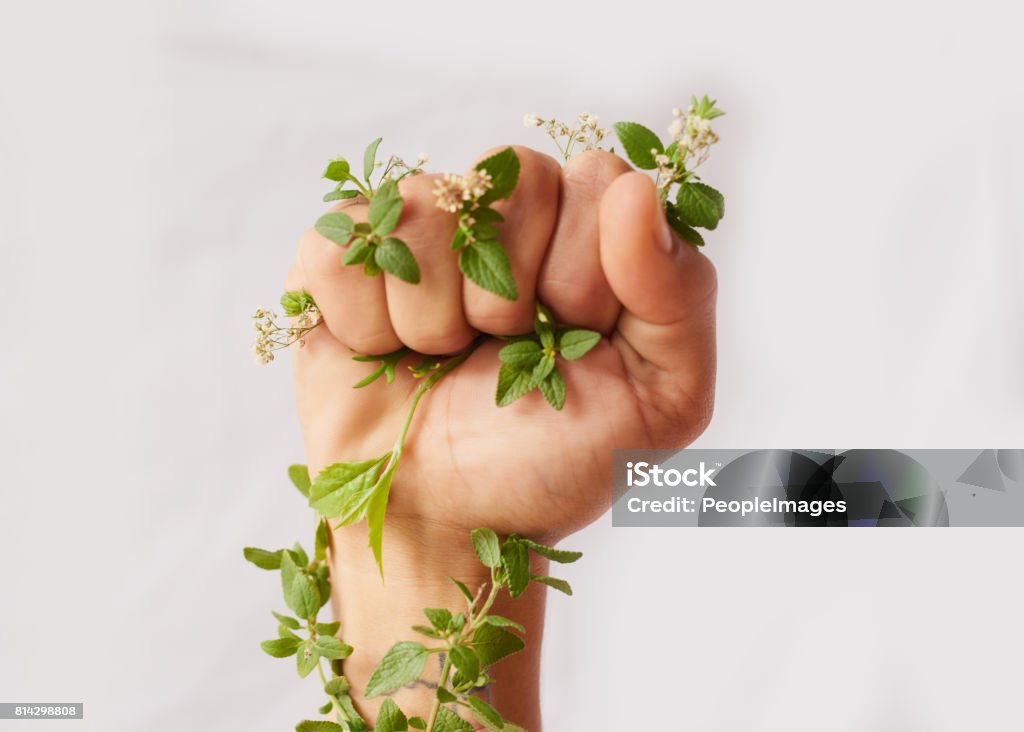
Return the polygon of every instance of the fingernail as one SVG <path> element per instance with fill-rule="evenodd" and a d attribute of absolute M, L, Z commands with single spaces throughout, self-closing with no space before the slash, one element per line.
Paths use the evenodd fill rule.
<path fill-rule="evenodd" d="M 665 253 L 669 254 L 673 253 L 675 246 L 675 242 L 667 223 L 663 208 L 659 205 L 656 210 L 655 233 L 655 239 L 658 245 Z"/>

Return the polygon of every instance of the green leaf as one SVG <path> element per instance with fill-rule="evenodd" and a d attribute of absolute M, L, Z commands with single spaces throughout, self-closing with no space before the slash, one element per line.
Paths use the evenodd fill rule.
<path fill-rule="evenodd" d="M 325 635 L 317 638 L 315 645 L 316 650 L 322 657 L 330 659 L 344 659 L 351 655 L 353 651 L 352 646 L 344 643 L 331 635 Z"/>
<path fill-rule="evenodd" d="M 281 563 L 281 551 L 273 552 L 264 549 L 253 547 L 244 547 L 243 552 L 244 558 L 258 567 L 265 570 L 276 570 L 280 569 Z"/>
<path fill-rule="evenodd" d="M 415 632 L 433 639 L 443 640 L 444 634 L 431 627 L 420 625 L 414 625 L 410 628 Z"/>
<path fill-rule="evenodd" d="M 340 245 L 348 244 L 353 235 L 354 227 L 353 221 L 349 215 L 342 212 L 337 211 L 325 214 L 316 221 L 314 229 L 322 236 Z"/>
<path fill-rule="evenodd" d="M 478 720 L 490 729 L 504 729 L 504 721 L 496 709 L 483 700 L 478 697 L 472 696 L 468 696 L 467 701 Z"/>
<path fill-rule="evenodd" d="M 291 656 L 295 654 L 299 645 L 298 639 L 293 637 L 287 637 L 264 641 L 260 645 L 263 651 L 269 655 L 276 658 L 283 658 Z"/>
<path fill-rule="evenodd" d="M 284 293 L 281 297 L 280 302 L 284 315 L 288 317 L 294 317 L 299 315 L 309 307 L 314 306 L 315 303 L 311 295 L 303 290 L 301 291 L 289 291 Z"/>
<path fill-rule="evenodd" d="M 296 732 L 345 732 L 345 729 L 340 725 L 336 723 L 322 720 L 303 720 L 296 727 Z"/>
<path fill-rule="evenodd" d="M 298 629 L 300 625 L 299 621 L 292 617 L 280 614 L 274 611 L 271 611 L 273 616 L 278 620 L 280 624 L 292 629 Z"/>
<path fill-rule="evenodd" d="M 554 369 L 543 381 L 538 384 L 538 387 L 548 403 L 557 410 L 561 410 L 564 406 L 567 393 L 566 383 L 558 370 Z"/>
<path fill-rule="evenodd" d="M 467 722 L 446 707 L 440 707 L 433 726 L 431 732 L 473 732 L 473 727 Z"/>
<path fill-rule="evenodd" d="M 509 344 L 503 347 L 498 354 L 501 362 L 522 370 L 532 369 L 542 356 L 540 344 L 533 340 L 521 340 Z"/>
<path fill-rule="evenodd" d="M 319 707 L 318 711 L 321 715 L 325 715 L 330 713 L 333 708 L 333 704 L 330 700 Z"/>
<path fill-rule="evenodd" d="M 713 188 L 703 183 L 697 182 L 690 182 L 680 186 L 677 193 L 675 207 L 683 224 L 692 227 L 699 227 L 713 230 L 724 216 L 724 198 L 722 194 Z"/>
<path fill-rule="evenodd" d="M 320 600 L 318 609 L 327 603 L 331 596 L 331 592 L 329 574 L 329 570 L 326 564 L 322 564 L 315 569 L 314 577 L 317 587 Z"/>
<path fill-rule="evenodd" d="M 304 567 L 309 564 L 309 560 L 308 556 L 302 547 L 300 543 L 296 542 L 290 552 L 293 560 L 296 565 L 300 567 Z"/>
<path fill-rule="evenodd" d="M 408 728 L 408 720 L 404 714 L 392 699 L 385 699 L 378 712 L 374 732 L 405 732 Z"/>
<path fill-rule="evenodd" d="M 364 153 L 363 164 L 364 162 L 364 180 L 368 183 L 373 172 L 376 159 L 376 154 L 382 138 L 378 137 L 367 146 Z"/>
<path fill-rule="evenodd" d="M 475 652 L 470 648 L 460 645 L 455 645 L 449 649 L 449 657 L 456 669 L 462 673 L 467 679 L 475 679 L 479 676 L 480 670 L 480 661 Z"/>
<path fill-rule="evenodd" d="M 537 363 L 534 368 L 532 374 L 534 381 L 538 386 L 545 381 L 548 376 L 552 373 L 555 367 L 555 359 L 554 354 L 543 356 Z"/>
<path fill-rule="evenodd" d="M 384 656 L 368 680 L 365 692 L 366 698 L 372 698 L 398 689 L 407 684 L 415 682 L 422 676 L 429 653 L 421 643 L 404 641 L 395 644 Z"/>
<path fill-rule="evenodd" d="M 617 122 L 613 127 L 623 146 L 630 160 L 636 166 L 641 169 L 649 170 L 658 167 L 651 150 L 655 150 L 660 155 L 664 150 L 663 145 L 656 134 L 644 126 L 634 122 Z"/>
<path fill-rule="evenodd" d="M 507 198 L 513 193 L 519 177 L 520 165 L 518 158 L 513 148 L 508 147 L 480 162 L 475 166 L 478 171 L 484 170 L 491 176 L 492 186 L 479 200 L 480 205 L 486 206 L 495 201 Z"/>
<path fill-rule="evenodd" d="M 524 395 L 537 386 L 532 370 L 521 370 L 504 363 L 499 369 L 496 393 L 496 404 L 500 407 L 507 406 Z"/>
<path fill-rule="evenodd" d="M 416 729 L 425 730 L 427 729 L 427 722 L 421 717 L 416 716 L 416 717 L 409 718 L 408 722 L 409 726 Z"/>
<path fill-rule="evenodd" d="M 526 631 L 525 627 L 518 623 L 510 619 L 497 615 L 488 615 L 483 618 L 483 622 L 498 627 L 510 627 L 515 629 L 524 634 Z"/>
<path fill-rule="evenodd" d="M 452 577 L 448 578 L 457 586 L 460 591 L 469 602 L 473 601 L 474 597 L 473 595 L 465 584 L 459 580 Z"/>
<path fill-rule="evenodd" d="M 502 548 L 502 565 L 506 572 L 510 595 L 514 598 L 522 594 L 527 587 L 530 577 L 530 561 L 527 546 L 517 539 L 509 537 Z"/>
<path fill-rule="evenodd" d="M 360 520 L 365 517 L 379 473 L 380 466 L 390 457 L 389 453 L 378 458 L 352 463 L 336 463 L 328 466 L 321 471 L 312 485 L 310 495 L 310 506 L 326 518 L 338 518 L 338 525 L 346 525 Z"/>
<path fill-rule="evenodd" d="M 328 534 L 329 528 L 326 520 L 321 520 L 318 524 L 315 533 L 314 552 L 315 560 L 320 561 L 325 560 L 328 546 Z"/>
<path fill-rule="evenodd" d="M 543 545 L 528 539 L 522 538 L 518 539 L 523 543 L 531 550 L 538 554 L 558 563 L 566 564 L 575 562 L 583 556 L 582 552 L 557 549 Z"/>
<path fill-rule="evenodd" d="M 293 464 L 288 467 L 288 477 L 296 488 L 307 498 L 309 497 L 311 482 L 307 466 L 300 464 Z"/>
<path fill-rule="evenodd" d="M 508 256 L 503 246 L 495 240 L 482 240 L 460 250 L 459 267 L 465 276 L 482 288 L 508 300 L 513 301 L 517 299 L 518 293 Z"/>
<path fill-rule="evenodd" d="M 440 631 L 446 631 L 450 628 L 452 620 L 452 614 L 449 609 L 441 608 L 427 608 L 422 610 L 434 628 Z"/>
<path fill-rule="evenodd" d="M 501 561 L 501 554 L 499 540 L 495 532 L 488 528 L 476 528 L 471 533 L 471 537 L 475 553 L 481 562 L 488 568 L 494 568 L 498 567 Z"/>
<path fill-rule="evenodd" d="M 570 329 L 561 334 L 558 347 L 560 355 L 567 360 L 577 360 L 586 354 L 601 341 L 601 333 L 584 329 Z"/>
<path fill-rule="evenodd" d="M 359 191 L 352 189 L 343 189 L 339 187 L 325 194 L 322 200 L 325 202 L 330 202 L 338 200 L 345 200 L 353 198 L 359 195 Z"/>
<path fill-rule="evenodd" d="M 415 284 L 420 283 L 420 270 L 412 253 L 403 241 L 394 237 L 390 237 L 383 240 L 379 246 L 375 248 L 374 256 L 376 264 L 384 271 L 408 283 Z"/>
<path fill-rule="evenodd" d="M 357 356 L 352 359 L 358 362 L 373 362 L 381 364 L 375 371 L 359 382 L 355 384 L 353 388 L 361 388 L 376 380 L 379 376 L 384 375 L 388 384 L 393 383 L 395 376 L 395 372 L 397 365 L 403 358 L 412 352 L 407 348 L 403 347 L 388 354 L 377 356 Z"/>
<path fill-rule="evenodd" d="M 350 165 L 346 159 L 339 157 L 329 162 L 323 174 L 323 178 L 338 182 L 344 181 L 349 177 L 350 171 Z"/>
<path fill-rule="evenodd" d="M 297 568 L 289 552 L 283 552 L 281 556 L 281 571 L 282 587 L 286 603 L 300 619 L 306 619 L 316 614 L 321 604 L 319 593 L 316 584 L 313 579 Z"/>
<path fill-rule="evenodd" d="M 476 208 L 472 210 L 472 217 L 479 223 L 495 224 L 503 222 L 505 219 L 499 212 L 485 205 L 480 205 Z"/>
<path fill-rule="evenodd" d="M 317 667 L 320 657 L 310 641 L 306 640 L 300 645 L 296 656 L 297 660 L 297 672 L 301 678 L 305 678 Z"/>
<path fill-rule="evenodd" d="M 449 690 L 443 686 L 436 689 L 435 695 L 439 702 L 444 703 L 452 703 L 457 701 L 457 697 Z"/>
<path fill-rule="evenodd" d="M 570 585 L 566 580 L 552 577 L 533 575 L 530 580 L 549 586 L 571 597 L 573 593 Z"/>
<path fill-rule="evenodd" d="M 369 257 L 373 254 L 374 247 L 367 243 L 366 239 L 359 237 L 352 241 L 350 245 L 343 255 L 341 260 L 344 265 L 348 266 L 365 263 Z"/>
<path fill-rule="evenodd" d="M 473 638 L 473 646 L 479 658 L 482 667 L 486 668 L 498 661 L 523 649 L 526 645 L 521 638 L 505 629 L 487 624 L 478 627 Z"/>
<path fill-rule="evenodd" d="M 283 624 L 278 624 L 278 638 L 286 638 L 299 639 L 299 636 L 292 632 L 293 631 Z"/>
<path fill-rule="evenodd" d="M 320 635 L 332 636 L 336 635 L 341 625 L 340 620 L 328 623 L 315 623 L 315 632 Z"/>
<path fill-rule="evenodd" d="M 371 498 L 367 511 L 368 543 L 371 549 L 383 581 L 384 576 L 382 558 L 382 539 L 385 515 L 393 476 L 393 472 L 385 472 L 378 483 Z"/>
<path fill-rule="evenodd" d="M 369 223 L 376 235 L 380 237 L 388 235 L 396 228 L 403 206 L 403 201 L 399 192 L 397 184 L 394 180 L 389 178 L 380 184 L 369 205 L 367 214 Z"/>
<path fill-rule="evenodd" d="M 325 693 L 329 695 L 334 696 L 347 693 L 350 690 L 351 686 L 346 677 L 342 676 L 337 676 L 328 681 L 324 688 Z"/>

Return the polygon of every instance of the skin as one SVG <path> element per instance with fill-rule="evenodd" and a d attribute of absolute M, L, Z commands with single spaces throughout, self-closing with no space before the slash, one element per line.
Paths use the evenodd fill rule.
<path fill-rule="evenodd" d="M 307 290 L 320 306 L 326 326 L 315 329 L 303 349 L 293 349 L 296 398 L 311 474 L 334 462 L 379 456 L 393 445 L 417 382 L 403 369 L 392 386 L 381 380 L 359 391 L 352 388 L 373 366 L 351 360 L 358 353 L 382 354 L 404 345 L 425 353 L 448 354 L 464 348 L 479 334 L 512 335 L 531 331 L 535 298 L 545 302 L 559 322 L 599 329 L 607 337 L 581 361 L 558 363 L 569 389 L 565 409 L 556 413 L 536 391 L 501 410 L 493 404 L 500 344 L 488 342 L 433 388 L 421 403 L 392 489 L 384 534 L 385 584 L 381 580 L 368 549 L 365 524 L 336 530 L 332 540 L 333 608 L 342 625 L 341 635 L 358 650 L 346 663 L 345 673 L 359 689 L 392 642 L 417 639 L 408 626 L 423 622 L 422 607 L 460 608 L 465 604 L 446 576 L 457 576 L 474 589 L 488 579 L 473 554 L 468 535 L 471 529 L 488 525 L 500 534 L 515 532 L 552 544 L 598 518 L 609 507 L 612 448 L 680 448 L 698 436 L 710 421 L 714 393 L 716 276 L 710 261 L 669 231 L 652 181 L 611 153 L 583 152 L 561 167 L 552 157 L 517 146 L 522 172 L 513 197 L 494 206 L 505 216 L 500 238 L 508 250 L 520 297 L 509 303 L 463 278 L 449 245 L 456 218 L 434 207 L 432 175 L 413 176 L 399 185 L 406 205 L 396 234 L 409 245 L 421 266 L 421 283 L 413 286 L 388 275 L 367 278 L 358 267 L 343 267 L 339 247 L 311 230 L 302 237 L 286 288 Z M 545 590 L 538 585 L 513 603 L 499 603 L 494 610 L 528 626 L 527 650 L 496 665 L 491 701 L 506 717 L 534 731 L 540 730 L 538 677 Z M 428 715 L 432 692 L 422 687 L 401 690 L 394 698 L 408 714 Z M 358 222 L 366 220 L 366 204 L 357 199 L 340 206 Z M 370 717 L 380 701 L 355 699 Z M 428 666 L 428 678 L 437 679 L 438 669 Z M 540 561 L 533 572 L 547 573 Z"/>

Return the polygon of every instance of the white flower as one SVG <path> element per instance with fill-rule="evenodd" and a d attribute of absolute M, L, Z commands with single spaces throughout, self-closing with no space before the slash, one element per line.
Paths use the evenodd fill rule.
<path fill-rule="evenodd" d="M 532 114 L 528 114 L 523 116 L 523 122 L 524 126 L 529 127 L 537 127 L 541 126 L 545 122 L 537 116 Z"/>
<path fill-rule="evenodd" d="M 417 157 L 416 162 L 416 166 L 421 166 L 426 163 L 429 162 L 429 158 L 428 154 L 424 152 L 420 152 Z"/>

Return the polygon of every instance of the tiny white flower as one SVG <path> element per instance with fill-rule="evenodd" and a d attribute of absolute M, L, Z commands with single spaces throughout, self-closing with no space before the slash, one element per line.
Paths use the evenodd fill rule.
<path fill-rule="evenodd" d="M 543 120 L 537 116 L 532 114 L 528 114 L 523 116 L 523 122 L 524 126 L 529 127 L 538 127 L 543 124 Z"/>

